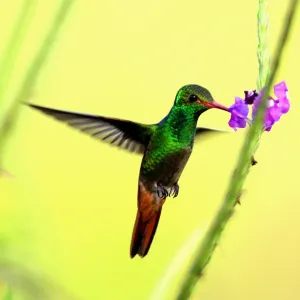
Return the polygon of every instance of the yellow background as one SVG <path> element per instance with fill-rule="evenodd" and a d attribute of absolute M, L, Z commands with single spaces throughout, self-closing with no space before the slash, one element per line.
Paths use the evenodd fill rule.
<path fill-rule="evenodd" d="M 9 257 L 41 271 L 80 299 L 150 299 L 173 259 L 196 229 L 204 231 L 216 213 L 226 190 L 245 132 L 220 136 L 198 143 L 180 181 L 181 190 L 178 198 L 167 200 L 151 251 L 145 259 L 129 259 L 129 245 L 136 212 L 137 180 L 141 158 L 92 139 L 24 106 L 6 149 L 2 165 L 16 176 L 12 179 L 1 179 L 0 233 Z M 256 23 L 257 1 L 143 1 L 134 0 L 122 1 L 77 0 L 74 5 L 62 33 L 30 98 L 25 100 L 45 106 L 127 119 L 148 123 L 157 122 L 167 114 L 177 91 L 183 84 L 196 83 L 207 87 L 218 102 L 229 106 L 237 95 L 243 96 L 243 90 L 255 88 L 257 72 L 256 44 Z M 300 20 L 298 16 L 276 81 L 287 80 L 292 110 L 268 133 L 264 134 L 256 157 L 258 164 L 251 171 L 246 184 L 241 206 L 237 208 L 192 299 L 273 299 L 300 299 L 300 216 L 299 168 L 300 164 L 299 119 L 300 99 L 299 76 Z M 10 89 L 12 95 L 17 87 L 57 5 L 57 1 L 40 1 L 31 28 L 15 70 Z M 0 50 L 2 52 L 22 2 L 16 0 L 0 3 Z M 274 0 L 269 3 L 270 29 L 270 46 L 273 53 L 286 8 L 284 1 Z M 200 118 L 199 125 L 228 129 L 229 114 L 211 109 Z M 162 299 L 173 299 L 179 281 L 177 277 Z M 186 268 L 180 268 L 182 276 Z"/>

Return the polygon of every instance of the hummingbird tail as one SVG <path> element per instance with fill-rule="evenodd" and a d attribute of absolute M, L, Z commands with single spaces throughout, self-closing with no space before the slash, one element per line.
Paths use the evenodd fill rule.
<path fill-rule="evenodd" d="M 139 183 L 138 200 L 138 209 L 132 236 L 130 253 L 131 259 L 137 254 L 141 257 L 146 256 L 149 250 L 155 234 L 159 221 L 161 213 L 163 203 L 165 202 L 165 199 L 160 199 L 156 193 L 152 193 L 147 190 L 142 182 Z"/>

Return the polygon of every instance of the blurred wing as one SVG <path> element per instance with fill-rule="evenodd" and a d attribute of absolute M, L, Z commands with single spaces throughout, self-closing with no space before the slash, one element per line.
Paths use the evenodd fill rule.
<path fill-rule="evenodd" d="M 232 132 L 230 131 L 222 130 L 210 128 L 201 127 L 197 127 L 196 130 L 195 137 L 196 141 L 199 137 L 208 136 L 212 134 L 230 133 Z"/>
<path fill-rule="evenodd" d="M 53 109 L 31 104 L 27 105 L 55 118 L 56 119 L 84 132 L 93 137 L 132 152 L 143 154 L 149 142 L 153 129 L 152 125 L 146 125 L 124 120 L 117 119 L 79 113 L 75 113 L 66 111 Z"/>

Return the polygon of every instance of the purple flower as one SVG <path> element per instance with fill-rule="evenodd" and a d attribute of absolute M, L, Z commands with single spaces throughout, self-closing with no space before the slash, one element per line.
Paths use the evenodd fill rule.
<path fill-rule="evenodd" d="M 287 93 L 288 89 L 287 88 L 286 83 L 283 81 L 274 86 L 274 93 L 277 98 L 278 99 L 275 99 L 271 97 L 267 100 L 267 107 L 268 107 L 265 112 L 264 119 L 264 126 L 266 131 L 270 131 L 273 125 L 280 120 L 281 116 L 289 111 L 290 107 L 289 98 L 288 100 Z M 254 119 L 257 113 L 257 110 L 260 103 L 262 99 L 262 95 L 258 96 L 254 101 L 252 113 L 252 118 Z"/>
<path fill-rule="evenodd" d="M 255 102 L 254 101 L 258 95 L 259 94 L 255 91 L 257 90 L 254 90 L 250 91 L 244 91 L 245 96 L 245 100 L 246 104 L 251 105 Z"/>
<path fill-rule="evenodd" d="M 232 127 L 236 132 L 237 128 L 245 128 L 246 126 L 246 122 L 249 111 L 249 108 L 244 99 L 243 99 L 239 97 L 235 97 L 235 102 L 231 107 L 230 105 L 229 110 L 231 113 L 231 117 L 228 123 L 230 127 Z"/>
<path fill-rule="evenodd" d="M 235 99 L 235 103 L 228 109 L 231 113 L 231 118 L 229 121 L 229 126 L 233 128 L 236 132 L 236 128 L 243 128 L 246 126 L 246 122 L 250 122 L 247 116 L 249 111 L 248 105 L 252 105 L 252 119 L 254 120 L 257 114 L 257 110 L 262 99 L 262 91 L 258 95 L 254 89 L 253 91 L 245 91 L 245 99 L 237 97 Z M 287 93 L 288 90 L 285 82 L 283 81 L 274 86 L 274 93 L 277 99 L 270 97 L 267 101 L 267 105 L 268 107 L 265 112 L 264 119 L 264 126 L 266 131 L 270 131 L 273 125 L 280 120 L 281 116 L 289 111 L 290 105 Z"/>

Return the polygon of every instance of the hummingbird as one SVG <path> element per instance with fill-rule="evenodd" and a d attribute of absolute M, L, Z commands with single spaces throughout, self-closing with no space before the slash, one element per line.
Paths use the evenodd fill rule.
<path fill-rule="evenodd" d="M 169 113 L 158 123 L 149 125 L 115 118 L 73 112 L 49 108 L 31 104 L 29 106 L 55 118 L 93 137 L 117 146 L 132 152 L 143 154 L 138 181 L 137 212 L 131 240 L 130 255 L 133 259 L 137 254 L 141 257 L 146 256 L 152 243 L 159 221 L 163 205 L 167 197 L 177 197 L 179 192 L 179 179 L 192 152 L 195 138 L 204 134 L 221 131 L 209 128 L 197 127 L 197 122 L 200 115 L 211 108 L 215 108 L 228 111 L 226 107 L 216 102 L 209 91 L 205 88 L 191 83 L 180 88 L 176 95 L 174 103 Z"/>

